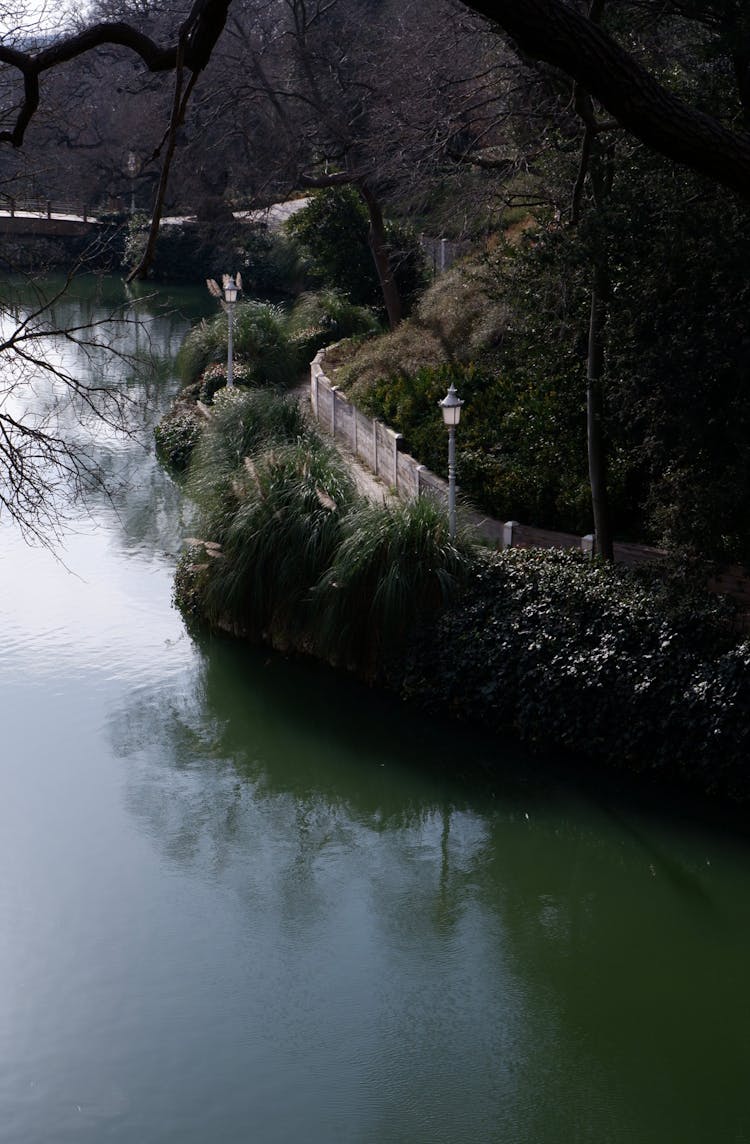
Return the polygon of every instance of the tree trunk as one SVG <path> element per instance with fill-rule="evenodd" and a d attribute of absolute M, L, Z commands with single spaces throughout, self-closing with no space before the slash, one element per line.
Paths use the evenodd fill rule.
<path fill-rule="evenodd" d="M 365 183 L 358 183 L 357 188 L 367 207 L 370 221 L 369 242 L 382 292 L 391 329 L 395 328 L 402 321 L 403 311 L 399 290 L 394 278 L 388 250 L 382 211 L 377 200 Z"/>
<path fill-rule="evenodd" d="M 464 0 L 465 5 L 508 33 L 526 54 L 546 61 L 564 70 L 595 98 L 623 126 L 653 150 L 689 166 L 750 199 L 750 131 L 732 131 L 715 118 L 685 103 L 661 84 L 631 55 L 574 5 L 557 0 Z"/>
<path fill-rule="evenodd" d="M 587 432 L 589 475 L 596 542 L 596 554 L 609 561 L 613 560 L 613 543 L 606 475 L 606 458 L 603 429 L 603 402 L 602 379 L 604 356 L 604 329 L 607 317 L 608 301 L 608 282 L 604 256 L 597 252 L 592 277 L 590 322 L 589 326 L 587 368 Z"/>

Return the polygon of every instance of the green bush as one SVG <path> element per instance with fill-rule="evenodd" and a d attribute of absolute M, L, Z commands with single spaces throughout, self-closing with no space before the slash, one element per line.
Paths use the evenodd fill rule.
<path fill-rule="evenodd" d="M 194 407 L 180 402 L 154 429 L 157 453 L 161 461 L 169 468 L 177 473 L 184 472 L 187 468 L 205 423 Z"/>
<path fill-rule="evenodd" d="M 343 186 L 313 193 L 307 205 L 292 216 L 286 226 L 287 231 L 296 239 L 308 259 L 310 272 L 320 285 L 343 291 L 355 305 L 371 305 L 380 301 L 376 274 L 368 242 L 368 214 L 360 197 L 352 187 Z"/>
<path fill-rule="evenodd" d="M 342 186 L 314 192 L 307 206 L 295 214 L 286 225 L 308 258 L 310 271 L 317 284 L 346 294 L 353 304 L 383 310 L 383 297 L 369 243 L 369 216 L 363 201 L 353 186 Z M 386 237 L 394 277 L 404 308 L 407 313 L 427 284 L 426 264 L 417 236 L 406 227 L 395 223 L 386 223 Z"/>
<path fill-rule="evenodd" d="M 487 558 L 477 569 L 453 608 L 422 638 L 407 670 L 403 694 L 482 722 L 499 731 L 517 733 L 527 744 L 567 749 L 616 769 L 647 771 L 672 782 L 731 797 L 750 797 L 750 777 L 746 769 L 750 729 L 741 713 L 750 697 L 750 645 L 737 646 L 729 613 L 715 596 L 683 592 L 651 575 L 591 563 L 578 553 L 510 550 Z"/>
<path fill-rule="evenodd" d="M 300 369 L 306 367 L 321 348 L 343 338 L 372 334 L 380 330 L 380 324 L 372 310 L 361 306 L 356 306 L 341 292 L 332 289 L 300 294 L 288 318 L 287 327 L 291 341 L 297 352 Z"/>
<path fill-rule="evenodd" d="M 524 378 L 498 374 L 480 366 L 459 363 L 417 368 L 413 373 L 392 375 L 371 383 L 358 402 L 367 412 L 382 419 L 404 436 L 407 450 L 434 471 L 446 476 L 447 452 L 439 405 L 451 383 L 465 402 L 457 438 L 457 476 L 462 493 L 479 508 L 501 520 L 513 517 L 528 523 L 584 533 L 590 530 L 590 501 L 587 478 L 585 443 L 585 412 L 579 396 L 557 391 L 555 376 L 545 377 L 532 387 Z"/>
<path fill-rule="evenodd" d="M 245 290 L 252 296 L 267 299 L 285 299 L 296 296 L 305 288 L 307 273 L 303 258 L 298 244 L 286 234 L 272 231 L 262 224 L 250 225 L 244 223 L 234 255 L 225 259 L 225 266 L 237 265 L 237 248 L 240 253 L 240 266 Z"/>

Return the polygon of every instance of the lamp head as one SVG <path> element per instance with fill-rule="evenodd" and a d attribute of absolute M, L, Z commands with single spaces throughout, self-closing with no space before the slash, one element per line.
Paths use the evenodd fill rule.
<path fill-rule="evenodd" d="M 458 425 L 460 418 L 461 408 L 464 402 L 458 395 L 452 382 L 445 397 L 438 402 L 442 412 L 444 422 L 447 428 L 451 428 Z"/>

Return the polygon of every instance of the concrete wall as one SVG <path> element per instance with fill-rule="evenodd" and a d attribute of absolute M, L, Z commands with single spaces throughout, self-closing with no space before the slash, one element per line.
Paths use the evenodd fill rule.
<path fill-rule="evenodd" d="M 363 414 L 333 385 L 324 372 L 325 349 L 316 356 L 311 366 L 311 407 L 320 426 L 339 441 L 399 496 L 409 499 L 419 496 L 431 496 L 440 503 L 447 504 L 447 483 L 402 450 L 404 438 L 381 422 Z M 482 538 L 499 547 L 571 548 L 593 555 L 594 537 L 590 535 L 582 537 L 524 525 L 514 521 L 501 522 L 464 508 L 461 514 L 461 522 L 475 528 Z M 661 551 L 650 547 L 631 544 L 615 544 L 615 559 L 627 565 L 656 560 L 664 555 Z"/>
<path fill-rule="evenodd" d="M 333 435 L 400 496 L 406 499 L 427 495 L 447 505 L 447 483 L 403 451 L 403 437 L 380 422 L 366 416 L 354 406 L 332 384 L 324 372 L 325 350 L 317 355 L 311 366 L 311 404 L 313 412 L 322 428 Z M 590 556 L 594 550 L 594 535 L 580 536 L 531 527 L 515 521 L 501 522 L 464 508 L 460 513 L 461 524 L 474 528 L 478 535 L 497 547 L 548 548 L 579 549 Z M 737 567 L 718 570 L 707 586 L 711 591 L 731 596 L 747 608 L 750 604 L 750 571 Z M 627 565 L 657 561 L 666 555 L 663 551 L 649 546 L 615 542 L 614 560 Z"/>
<path fill-rule="evenodd" d="M 408 498 L 419 494 L 417 469 L 421 467 L 415 459 L 402 452 L 402 436 L 381 422 L 362 413 L 333 385 L 323 371 L 324 350 L 320 352 L 311 365 L 311 408 L 320 426 L 348 449 L 392 490 Z"/>

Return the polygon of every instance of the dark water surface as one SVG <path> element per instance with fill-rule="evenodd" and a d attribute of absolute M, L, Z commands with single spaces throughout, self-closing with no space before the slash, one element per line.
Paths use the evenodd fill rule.
<path fill-rule="evenodd" d="M 153 462 L 149 426 L 139 441 L 100 435 L 97 448 L 120 488 L 111 504 L 100 498 L 68 531 L 62 563 L 0 526 L 0 1141 L 12 1144 L 363 1142 L 370 1144 L 567 1144 L 717 1144 L 750 1140 L 750 850 L 736 837 L 647 817 L 533 779 L 522 755 L 456 729 L 439 728 L 329 674 L 215 640 L 196 647 L 169 603 L 174 557 L 191 521 L 179 493 Z M 168 362 L 186 325 L 181 316 L 144 305 L 152 350 Z M 150 397 L 151 423 L 177 387 L 171 376 L 136 384 L 123 364 L 121 383 Z M 460 773 L 479 760 L 503 776 L 490 787 Z"/>

